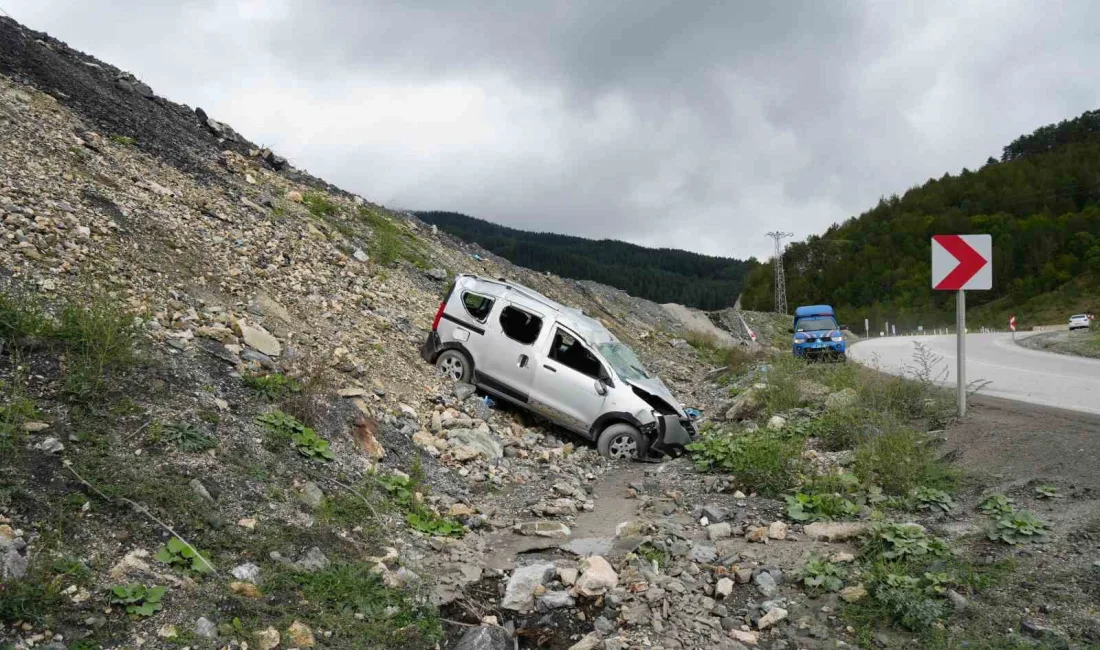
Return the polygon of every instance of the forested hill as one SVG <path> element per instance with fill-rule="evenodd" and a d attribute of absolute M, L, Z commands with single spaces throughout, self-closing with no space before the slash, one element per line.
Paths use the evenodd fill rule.
<path fill-rule="evenodd" d="M 1059 289 L 1052 314 L 1063 308 L 1100 310 L 1100 292 L 1093 290 L 1100 275 L 1100 111 L 1090 111 L 1076 119 L 1041 128 L 1005 147 L 1001 161 L 991 158 L 980 170 L 949 174 L 879 202 L 874 208 L 803 242 L 792 244 L 784 257 L 789 304 L 830 302 L 842 312 L 842 318 L 861 331 L 864 317 L 879 326 L 885 319 L 902 327 L 952 323 L 954 294 L 930 290 L 930 237 L 937 233 L 991 233 L 994 245 L 994 290 L 968 293 L 968 306 L 977 306 L 976 314 L 998 319 L 1022 306 L 1033 307 L 1042 296 Z M 742 305 L 747 309 L 769 309 L 774 305 L 772 262 L 754 268 L 747 280 Z M 1023 323 L 1034 323 L 1036 308 L 1018 313 Z"/>
<path fill-rule="evenodd" d="M 529 232 L 499 225 L 458 213 L 431 211 L 416 213 L 419 218 L 467 241 L 474 242 L 517 265 L 574 279 L 592 280 L 621 289 L 635 296 L 661 303 L 674 302 L 703 309 L 714 310 L 733 305 L 741 291 L 746 273 L 759 264 L 754 259 L 747 261 L 702 255 L 675 249 L 653 249 L 614 240 L 595 240 L 557 234 Z"/>

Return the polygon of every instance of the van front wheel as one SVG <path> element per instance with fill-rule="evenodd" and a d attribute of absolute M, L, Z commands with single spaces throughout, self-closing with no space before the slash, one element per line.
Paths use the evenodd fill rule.
<path fill-rule="evenodd" d="M 436 361 L 436 368 L 445 376 L 455 381 L 470 383 L 471 375 L 471 364 L 468 358 L 462 353 L 456 350 L 446 350 L 440 354 Z"/>
<path fill-rule="evenodd" d="M 623 423 L 609 425 L 601 434 L 597 443 L 598 450 L 601 455 L 612 460 L 633 460 L 644 459 L 648 453 L 649 441 L 633 426 Z"/>

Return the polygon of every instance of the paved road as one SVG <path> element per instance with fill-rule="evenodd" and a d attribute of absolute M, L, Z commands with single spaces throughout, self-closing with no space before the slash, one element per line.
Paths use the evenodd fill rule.
<path fill-rule="evenodd" d="M 992 382 L 980 392 L 986 395 L 1084 412 L 1100 414 L 1100 360 L 1061 355 L 1023 348 L 1012 341 L 1010 334 L 969 334 L 966 343 L 966 373 L 968 382 L 979 380 Z M 876 338 L 857 342 L 848 353 L 852 359 L 893 374 L 904 374 L 914 367 L 914 343 L 920 343 L 942 358 L 943 383 L 955 386 L 956 338 L 952 336 L 895 337 Z"/>

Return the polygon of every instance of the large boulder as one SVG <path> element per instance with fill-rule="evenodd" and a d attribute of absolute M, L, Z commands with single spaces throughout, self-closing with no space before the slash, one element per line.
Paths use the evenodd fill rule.
<path fill-rule="evenodd" d="M 738 395 L 727 408 L 725 414 L 725 420 L 734 421 L 753 417 L 758 414 L 764 405 L 764 400 L 763 391 L 754 387 L 750 387 Z"/>
<path fill-rule="evenodd" d="M 846 388 L 831 394 L 825 400 L 825 406 L 827 410 L 838 410 L 852 407 L 857 404 L 859 397 L 857 392 L 851 388 Z"/>
<path fill-rule="evenodd" d="M 503 457 L 503 447 L 492 433 L 481 429 L 452 429 L 447 432 L 447 438 L 453 454 L 457 460 L 468 460 L 478 456 L 482 456 L 489 460 Z"/>
<path fill-rule="evenodd" d="M 601 596 L 618 585 L 618 575 L 604 557 L 594 555 L 583 560 L 580 566 L 581 574 L 575 586 L 575 592 L 579 595 L 588 597 Z"/>
<path fill-rule="evenodd" d="M 556 567 L 551 563 L 544 562 L 517 568 L 510 577 L 500 608 L 521 612 L 528 612 L 534 609 L 535 592 L 556 574 Z"/>

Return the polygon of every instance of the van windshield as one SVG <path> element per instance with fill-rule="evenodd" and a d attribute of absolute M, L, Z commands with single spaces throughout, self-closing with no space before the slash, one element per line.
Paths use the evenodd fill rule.
<path fill-rule="evenodd" d="M 640 379 L 650 379 L 650 375 L 636 355 L 627 345 L 617 342 L 603 343 L 596 346 L 601 354 L 623 380 Z"/>
<path fill-rule="evenodd" d="M 830 330 L 837 329 L 836 321 L 831 317 L 823 316 L 817 317 L 808 317 L 800 319 L 796 326 L 796 331 L 801 332 L 809 331 Z"/>

